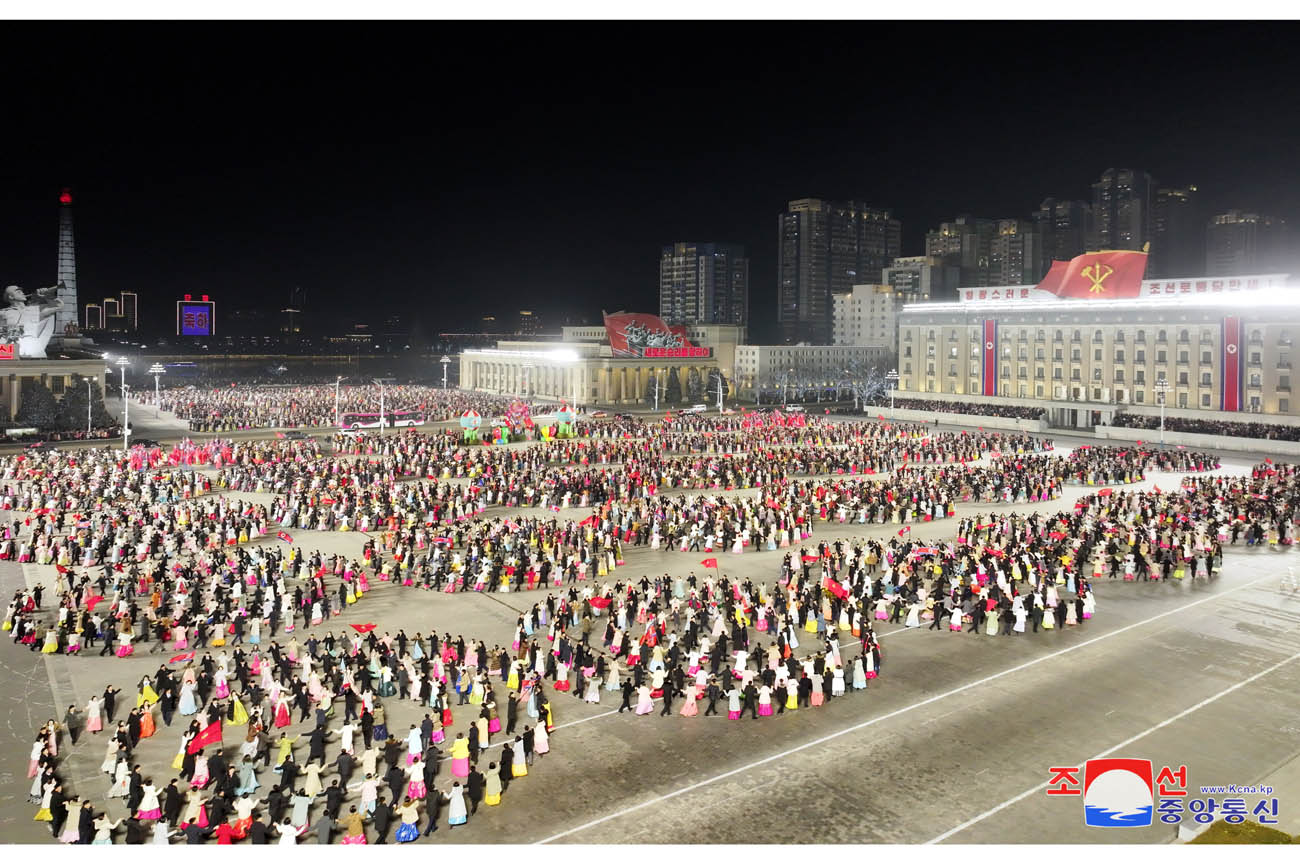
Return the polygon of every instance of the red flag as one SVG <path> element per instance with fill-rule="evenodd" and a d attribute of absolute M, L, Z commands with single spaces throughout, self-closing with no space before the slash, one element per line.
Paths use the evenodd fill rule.
<path fill-rule="evenodd" d="M 901 529 L 897 533 L 900 537 L 911 532 L 911 526 L 906 526 Z"/>
<path fill-rule="evenodd" d="M 288 533 L 280 530 L 277 534 L 277 538 L 287 543 L 293 544 L 293 538 Z"/>
<path fill-rule="evenodd" d="M 878 414 L 878 420 L 882 421 L 885 419 L 884 418 L 883 414 Z"/>
<path fill-rule="evenodd" d="M 1273 462 L 1271 458 L 1265 458 L 1265 463 L 1272 464 Z"/>
<path fill-rule="evenodd" d="M 1147 260 L 1146 252 L 1126 250 L 1085 253 L 1075 257 L 1069 262 L 1053 262 L 1048 273 L 1036 288 L 1064 298 L 1134 298 L 1139 297 Z"/>
<path fill-rule="evenodd" d="M 217 720 L 202 729 L 190 742 L 187 748 L 188 754 L 195 754 L 205 746 L 222 742 L 222 721 Z"/>
<path fill-rule="evenodd" d="M 192 660 L 195 656 L 195 652 L 191 651 L 191 652 L 181 654 L 173 657 L 168 660 L 168 663 L 177 663 Z"/>
<path fill-rule="evenodd" d="M 1154 485 L 1154 492 L 1158 494 L 1162 492 L 1161 491 L 1158 485 Z"/>
<path fill-rule="evenodd" d="M 701 561 L 701 565 L 707 568 L 717 569 L 719 567 L 717 557 L 710 557 Z"/>
<path fill-rule="evenodd" d="M 1108 497 L 1113 493 L 1113 489 L 1109 488 L 1104 488 L 1099 490 L 1097 494 L 1100 497 Z"/>
<path fill-rule="evenodd" d="M 104 600 L 103 596 L 94 595 L 87 598 L 87 609 L 93 611 L 95 607 L 99 602 Z"/>
<path fill-rule="evenodd" d="M 940 553 L 939 548 L 929 547 L 917 547 L 912 550 L 912 556 L 932 555 L 936 555 Z"/>
<path fill-rule="evenodd" d="M 434 537 L 430 539 L 432 544 L 445 544 L 450 545 L 454 542 L 451 538 L 445 537 Z"/>
<path fill-rule="evenodd" d="M 819 561 L 820 557 L 813 555 L 802 555 L 802 561 L 806 563 L 810 563 Z"/>
<path fill-rule="evenodd" d="M 61 574 L 65 574 L 68 573 L 69 569 L 61 564 L 56 564 L 56 571 Z"/>
<path fill-rule="evenodd" d="M 831 578 L 826 578 L 825 582 L 826 588 L 836 596 L 842 600 L 848 597 L 849 593 L 839 582 Z"/>
<path fill-rule="evenodd" d="M 378 626 L 373 623 L 366 623 L 364 624 L 351 624 L 351 627 L 362 634 L 366 634 L 374 630 Z"/>
<path fill-rule="evenodd" d="M 579 522 L 579 525 L 582 526 L 594 525 L 597 521 L 596 515 L 592 515 Z"/>

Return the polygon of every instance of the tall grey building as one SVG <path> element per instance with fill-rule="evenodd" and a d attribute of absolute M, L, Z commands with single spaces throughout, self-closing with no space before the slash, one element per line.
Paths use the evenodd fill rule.
<path fill-rule="evenodd" d="M 1056 260 L 1067 261 L 1087 251 L 1092 210 L 1090 205 L 1082 201 L 1046 198 L 1032 216 L 1042 240 L 1044 272 L 1050 267 L 1051 262 Z"/>
<path fill-rule="evenodd" d="M 1259 274 L 1289 269 L 1286 261 L 1287 228 L 1284 220 L 1236 210 L 1232 210 L 1211 218 L 1206 229 L 1205 276 L 1226 276 L 1242 274 Z"/>
<path fill-rule="evenodd" d="M 957 268 L 959 273 L 958 284 L 963 287 L 989 285 L 989 264 L 990 246 L 998 230 L 998 220 L 959 215 L 955 220 L 941 223 L 938 228 L 926 234 L 926 256 L 937 259 L 946 267 Z"/>
<path fill-rule="evenodd" d="M 1198 216 L 1195 185 L 1182 188 L 1161 188 L 1156 191 L 1153 202 L 1150 247 L 1146 275 L 1155 278 L 1200 276 L 1203 272 L 1205 247 L 1204 220 Z"/>
<path fill-rule="evenodd" d="M 990 241 L 986 279 L 981 285 L 1005 286 L 1034 284 L 1039 281 L 1046 270 L 1043 264 L 1043 249 L 1042 238 L 1034 222 L 1022 219 L 1005 219 L 997 221 L 996 233 Z"/>
<path fill-rule="evenodd" d="M 660 263 L 660 317 L 668 324 L 683 325 L 725 324 L 748 325 L 748 290 L 749 262 L 743 247 L 737 244 L 680 242 L 662 247 Z"/>
<path fill-rule="evenodd" d="M 883 269 L 901 252 L 901 223 L 886 209 L 872 208 L 854 201 L 837 202 L 808 198 L 789 202 L 786 212 L 778 216 L 778 320 L 781 340 L 786 343 L 830 344 L 832 338 L 833 294 L 851 291 L 853 285 L 880 283 Z"/>
<path fill-rule="evenodd" d="M 1147 173 L 1131 169 L 1110 169 L 1103 172 L 1100 180 L 1092 185 L 1093 195 L 1093 228 L 1088 241 L 1088 250 L 1140 250 L 1151 238 L 1152 178 Z"/>

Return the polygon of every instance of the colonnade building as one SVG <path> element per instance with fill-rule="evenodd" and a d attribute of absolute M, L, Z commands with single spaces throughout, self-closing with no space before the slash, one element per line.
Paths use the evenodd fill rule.
<path fill-rule="evenodd" d="M 652 379 L 659 377 L 661 406 L 670 371 L 676 369 L 685 402 L 689 377 L 697 374 L 707 387 L 710 373 L 717 368 L 729 382 L 735 371 L 736 347 L 744 342 L 746 329 L 743 325 L 679 325 L 672 330 L 682 336 L 681 345 L 632 345 L 630 349 L 620 333 L 612 338 L 609 326 L 564 327 L 558 339 L 513 340 L 499 341 L 493 349 L 466 350 L 459 355 L 461 388 L 485 393 L 555 399 L 577 405 L 644 406 L 654 403 Z M 658 317 L 648 315 L 643 318 L 659 323 Z"/>

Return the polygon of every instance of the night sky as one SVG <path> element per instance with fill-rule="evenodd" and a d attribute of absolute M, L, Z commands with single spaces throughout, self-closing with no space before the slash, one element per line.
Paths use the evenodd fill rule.
<path fill-rule="evenodd" d="M 904 225 L 904 254 L 921 254 L 925 230 L 961 212 L 990 217 L 1027 217 L 1046 196 L 1090 198 L 1089 186 L 1107 166 L 1147 169 L 1163 185 L 1197 184 L 1207 211 L 1240 206 L 1300 222 L 1300 116 L 1294 98 L 1293 24 L 1056 23 L 768 23 L 38 24 L 8 23 L 0 223 L 0 285 L 45 286 L 55 282 L 58 187 L 74 186 L 81 302 L 126 288 L 139 291 L 143 314 L 164 328 L 182 292 L 209 293 L 220 307 L 280 307 L 297 284 L 326 331 L 398 312 L 427 333 L 463 328 L 486 313 L 528 308 L 596 318 L 603 309 L 657 310 L 658 247 L 677 240 L 740 242 L 751 251 L 752 337 L 774 337 L 776 218 L 787 200 L 800 197 L 853 198 L 892 209 Z"/>

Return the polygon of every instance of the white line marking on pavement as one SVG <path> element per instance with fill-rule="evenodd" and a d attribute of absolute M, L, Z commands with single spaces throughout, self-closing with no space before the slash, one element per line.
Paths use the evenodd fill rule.
<path fill-rule="evenodd" d="M 1075 651 L 1236 592 L 1246 589 L 1271 578 L 1260 578 L 1235 588 L 1200 599 L 1069 647 L 1059 650 L 934 696 L 832 733 L 723 773 L 595 819 L 579 826 L 539 840 L 535 844 L 547 844 L 654 805 L 683 795 L 728 778 L 861 730 L 936 702 Z"/>
<path fill-rule="evenodd" d="M 1300 651 L 1285 659 L 1219 692 L 1112 747 L 1087 760 L 1099 760 L 1107 757 L 1156 731 L 1169 725 L 1300 658 Z M 1033 787 L 930 840 L 924 844 L 930 845 L 939 843 L 964 830 L 988 818 L 1010 806 L 1048 787 L 1048 782 Z"/>

